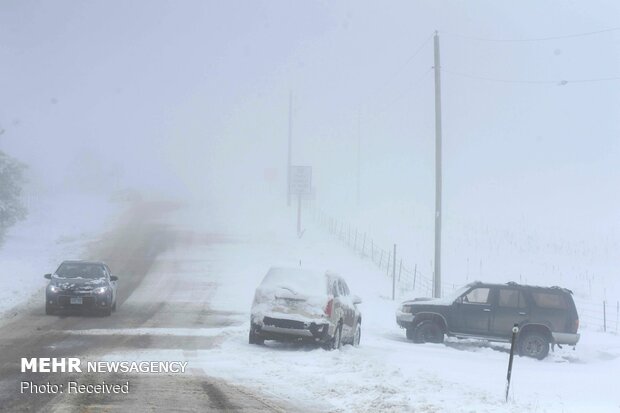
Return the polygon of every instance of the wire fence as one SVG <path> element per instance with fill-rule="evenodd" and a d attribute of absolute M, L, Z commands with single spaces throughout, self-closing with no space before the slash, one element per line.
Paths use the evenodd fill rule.
<path fill-rule="evenodd" d="M 396 254 L 396 259 L 394 259 L 394 245 L 390 248 L 386 248 L 375 241 L 372 236 L 349 223 L 331 216 L 320 209 L 314 207 L 312 217 L 317 224 L 327 230 L 329 234 L 335 237 L 345 245 L 357 253 L 363 259 L 369 260 L 390 279 L 394 276 L 396 281 L 396 287 L 400 294 L 411 293 L 429 297 L 433 296 L 433 278 L 421 271 L 420 266 L 406 262 Z M 449 292 L 459 287 L 454 284 L 442 283 L 442 291 Z"/>
<path fill-rule="evenodd" d="M 328 233 L 359 254 L 360 258 L 370 260 L 384 275 L 390 279 L 395 275 L 397 291 L 401 294 L 409 293 L 429 297 L 433 296 L 433 277 L 422 272 L 417 264 L 406 263 L 396 253 L 396 260 L 394 260 L 394 248 L 386 248 L 378 244 L 372 236 L 349 223 L 331 216 L 320 209 L 314 207 L 312 216 L 315 222 L 328 231 Z M 581 326 L 598 331 L 619 334 L 620 301 L 597 300 L 575 299 Z M 447 283 L 442 283 L 442 292 L 448 293 L 457 289 L 459 285 Z"/>

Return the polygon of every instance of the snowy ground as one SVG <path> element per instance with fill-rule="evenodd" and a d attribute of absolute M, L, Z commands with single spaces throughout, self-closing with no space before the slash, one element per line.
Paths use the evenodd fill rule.
<path fill-rule="evenodd" d="M 47 284 L 43 274 L 54 272 L 60 261 L 67 259 L 81 259 L 88 242 L 97 239 L 119 210 L 121 205 L 111 203 L 104 197 L 89 195 L 81 195 L 44 199 L 40 198 L 30 206 L 28 218 L 11 228 L 0 251 L 0 315 L 10 317 L 10 310 L 27 300 L 40 293 L 41 301 L 39 305 L 43 305 L 43 290 Z"/>
<path fill-rule="evenodd" d="M 270 395 L 324 411 L 361 412 L 395 412 L 410 411 L 433 412 L 608 412 L 620 410 L 620 395 L 617 391 L 616 374 L 620 369 L 620 337 L 586 329 L 581 329 L 582 339 L 576 349 L 566 348 L 559 350 L 543 361 L 515 358 L 509 403 L 503 401 L 508 354 L 506 345 L 452 340 L 440 345 L 415 345 L 405 340 L 404 332 L 395 325 L 394 313 L 397 303 L 390 299 L 391 285 L 385 275 L 334 240 L 325 239 L 323 233 L 309 229 L 301 241 L 293 237 L 266 237 L 173 250 L 160 257 L 161 262 L 175 260 L 176 266 L 159 265 L 159 278 L 167 282 L 184 283 L 197 288 L 166 298 L 183 301 L 208 301 L 213 309 L 238 314 L 236 323 L 213 330 L 196 330 L 192 334 L 222 337 L 220 344 L 213 349 L 192 351 L 160 350 L 116 352 L 106 355 L 111 359 L 134 360 L 188 360 L 191 373 L 219 377 Z M 362 296 L 363 328 L 361 348 L 345 347 L 339 351 L 329 351 L 309 346 L 269 343 L 264 346 L 252 346 L 247 343 L 249 311 L 255 288 L 270 265 L 283 262 L 297 263 L 301 260 L 303 266 L 333 269 L 346 277 L 353 293 Z M 115 334 L 167 335 L 187 335 L 183 329 L 165 328 L 123 332 L 115 330 Z M 156 282 L 151 287 L 139 288 L 129 301 L 147 299 L 150 294 L 161 294 L 161 289 Z M 110 334 L 91 330 L 74 332 L 78 334 Z"/>

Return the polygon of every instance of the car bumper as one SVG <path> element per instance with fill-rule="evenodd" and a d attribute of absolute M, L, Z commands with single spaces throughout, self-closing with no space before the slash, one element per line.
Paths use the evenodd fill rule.
<path fill-rule="evenodd" d="M 396 311 L 396 321 L 399 326 L 403 328 L 410 328 L 413 326 L 414 314 L 410 313 L 404 313 L 400 311 Z"/>
<path fill-rule="evenodd" d="M 566 333 L 552 333 L 553 343 L 557 344 L 576 345 L 580 338 L 580 334 Z"/>
<path fill-rule="evenodd" d="M 321 323 L 313 322 L 306 322 L 284 318 L 264 317 L 260 320 L 253 319 L 252 328 L 257 335 L 264 339 L 269 340 L 287 341 L 296 340 L 318 341 L 323 342 L 329 340 L 333 334 L 333 326 L 328 322 Z"/>
<path fill-rule="evenodd" d="M 83 295 L 81 296 L 77 295 L 58 294 L 54 295 L 47 295 L 46 300 L 47 304 L 57 309 L 85 311 L 92 310 L 101 310 L 109 308 L 112 304 L 110 295 Z M 71 303 L 71 298 L 81 298 L 81 303 L 79 304 Z"/>

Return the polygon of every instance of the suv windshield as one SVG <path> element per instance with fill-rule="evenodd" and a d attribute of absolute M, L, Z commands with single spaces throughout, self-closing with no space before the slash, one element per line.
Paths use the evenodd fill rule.
<path fill-rule="evenodd" d="M 103 266 L 99 264 L 85 263 L 62 263 L 56 272 L 56 276 L 60 278 L 83 278 L 96 279 L 105 277 L 105 272 Z"/>

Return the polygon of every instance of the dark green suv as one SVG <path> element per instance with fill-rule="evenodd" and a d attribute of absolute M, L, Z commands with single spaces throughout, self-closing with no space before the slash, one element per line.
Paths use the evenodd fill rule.
<path fill-rule="evenodd" d="M 436 343 L 443 342 L 445 335 L 461 338 L 477 338 L 493 341 L 508 342 L 511 338 L 513 325 L 518 324 L 520 328 L 518 339 L 518 350 L 521 355 L 542 359 L 547 356 L 550 344 L 563 345 L 576 345 L 580 337 L 577 333 L 579 321 L 571 290 L 558 287 L 542 287 L 522 285 L 516 283 L 496 284 L 474 282 L 458 290 L 449 297 L 436 299 L 420 298 L 404 302 L 398 311 L 396 317 L 398 325 L 406 329 L 407 338 L 417 343 L 432 342 Z"/>

